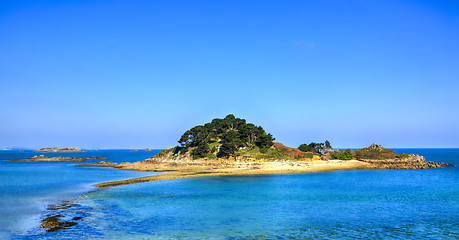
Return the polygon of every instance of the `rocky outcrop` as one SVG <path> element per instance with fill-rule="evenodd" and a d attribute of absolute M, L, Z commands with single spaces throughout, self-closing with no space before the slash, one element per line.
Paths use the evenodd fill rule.
<path fill-rule="evenodd" d="M 67 228 L 78 224 L 76 222 L 68 221 L 60 221 L 60 219 L 59 218 L 63 216 L 59 215 L 54 215 L 56 216 L 51 216 L 46 218 L 42 220 L 42 225 L 41 223 L 40 228 L 44 228 L 48 231 L 46 232 L 52 232 L 56 231 L 60 229 Z"/>
<path fill-rule="evenodd" d="M 367 159 L 379 160 L 388 159 L 386 160 L 395 159 L 401 159 L 405 158 L 409 156 L 408 154 L 403 154 L 395 153 L 394 151 L 387 149 L 380 145 L 375 143 L 372 144 L 372 145 L 366 148 L 361 149 L 353 151 L 352 152 L 356 159 L 358 160 Z"/>
<path fill-rule="evenodd" d="M 190 151 L 185 152 L 185 153 L 181 151 L 181 148 L 177 147 L 171 147 L 169 148 L 161 151 L 161 152 L 154 156 L 149 159 L 143 160 L 146 162 L 152 163 L 163 162 L 172 162 L 170 161 L 177 162 L 188 162 L 194 160 L 191 156 Z"/>
<path fill-rule="evenodd" d="M 61 156 L 49 158 L 44 155 L 38 155 L 40 156 L 35 155 L 34 157 L 26 159 L 13 159 L 9 161 L 23 161 L 42 162 L 65 162 L 78 161 L 97 160 L 103 160 L 107 158 L 95 157 L 87 158 L 83 158 L 63 157 Z"/>
<path fill-rule="evenodd" d="M 77 225 L 78 220 L 82 219 L 82 216 L 76 216 L 72 218 L 65 217 L 62 215 L 67 215 L 69 209 L 78 207 L 79 205 L 67 202 L 63 202 L 55 205 L 49 205 L 47 209 L 49 212 L 41 221 L 40 228 L 46 229 L 47 232 L 53 232 L 57 231 L 61 229 L 68 228 Z"/>
<path fill-rule="evenodd" d="M 386 150 L 387 150 L 387 149 L 380 145 L 375 143 L 372 144 L 372 145 L 367 148 L 366 149 L 366 150 L 376 152 L 382 152 Z"/>
<path fill-rule="evenodd" d="M 374 159 L 358 159 L 363 162 L 370 163 L 374 169 L 419 169 L 438 168 L 452 166 L 456 165 L 441 162 L 441 163 L 430 161 L 426 161 L 423 156 L 416 155 L 411 153 L 408 157 L 401 159 L 384 159 L 380 160 Z"/>

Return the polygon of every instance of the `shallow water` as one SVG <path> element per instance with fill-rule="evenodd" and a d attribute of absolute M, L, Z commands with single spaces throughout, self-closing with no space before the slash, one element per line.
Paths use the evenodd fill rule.
<path fill-rule="evenodd" d="M 28 232 L 32 228 L 37 227 L 41 214 L 48 204 L 57 203 L 64 200 L 72 200 L 79 197 L 83 194 L 96 189 L 93 185 L 105 181 L 126 179 L 148 175 L 153 175 L 154 173 L 139 172 L 131 171 L 121 171 L 109 168 L 79 167 L 74 167 L 74 165 L 82 162 L 13 162 L 7 160 L 14 159 L 22 159 L 42 154 L 49 157 L 56 156 L 85 157 L 97 156 L 98 157 L 106 157 L 108 161 L 122 162 L 129 161 L 133 162 L 146 159 L 159 151 L 149 152 L 142 151 L 136 152 L 130 152 L 126 150 L 104 150 L 102 151 L 76 153 L 40 153 L 29 151 L 0 151 L 0 239 L 6 239 L 15 234 L 23 234 Z"/>
<path fill-rule="evenodd" d="M 359 238 L 406 239 L 432 238 L 439 239 L 457 239 L 459 235 L 459 197 L 458 166 L 449 168 L 418 170 L 355 170 L 318 173 L 267 175 L 259 176 L 219 176 L 169 180 L 114 187 L 82 195 L 75 201 L 80 206 L 66 213 L 71 216 L 80 211 L 84 216 L 77 226 L 48 234 L 38 231 L 32 231 L 24 235 L 15 235 L 14 238 L 42 239 L 82 238 L 91 239 L 276 239 L 306 239 L 310 238 L 335 239 Z M 397 152 L 422 154 L 429 160 L 459 164 L 459 149 L 396 149 Z"/>

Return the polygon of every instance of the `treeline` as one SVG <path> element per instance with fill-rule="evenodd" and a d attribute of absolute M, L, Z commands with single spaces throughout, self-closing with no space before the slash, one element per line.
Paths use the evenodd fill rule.
<path fill-rule="evenodd" d="M 194 158 L 202 158 L 214 153 L 220 157 L 230 156 L 235 154 L 239 148 L 246 148 L 253 149 L 255 146 L 261 149 L 270 148 L 273 144 L 274 139 L 271 134 L 267 134 L 261 126 L 256 126 L 251 123 L 246 123 L 245 119 L 236 118 L 234 115 L 230 114 L 223 119 L 216 118 L 209 123 L 202 125 L 196 126 L 185 132 L 178 141 L 185 151 L 192 149 L 191 154 Z"/>
<path fill-rule="evenodd" d="M 329 141 L 327 140 L 323 143 L 316 143 L 312 142 L 309 144 L 301 144 L 298 148 L 300 151 L 307 152 L 317 153 L 324 154 L 325 151 L 329 150 L 333 150 L 333 149 Z"/>

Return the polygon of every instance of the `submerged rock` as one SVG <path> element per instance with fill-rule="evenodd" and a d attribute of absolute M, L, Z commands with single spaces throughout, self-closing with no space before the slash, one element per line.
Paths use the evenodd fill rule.
<path fill-rule="evenodd" d="M 48 232 L 53 232 L 57 231 L 61 229 L 68 228 L 77 225 L 77 221 L 82 219 L 82 213 L 79 209 L 80 205 L 67 201 L 56 204 L 52 204 L 47 207 L 48 212 L 45 216 L 41 221 L 40 228 L 44 229 Z M 78 216 L 70 216 L 76 213 Z"/>
<path fill-rule="evenodd" d="M 78 224 L 76 222 L 66 221 L 60 221 L 60 219 L 59 218 L 63 216 L 59 215 L 56 215 L 54 216 L 48 217 L 42 220 L 42 225 L 41 223 L 40 228 L 43 228 L 47 230 L 47 232 L 53 232 L 58 230 L 76 225 Z"/>

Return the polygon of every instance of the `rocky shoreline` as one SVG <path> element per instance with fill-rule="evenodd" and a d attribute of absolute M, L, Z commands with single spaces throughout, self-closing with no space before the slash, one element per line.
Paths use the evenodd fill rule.
<path fill-rule="evenodd" d="M 8 161 L 21 161 L 40 162 L 72 162 L 79 161 L 98 160 L 104 160 L 107 158 L 95 157 L 86 158 L 68 157 L 61 157 L 63 156 L 53 157 L 49 158 L 43 155 L 38 155 L 40 156 L 34 155 L 36 156 L 26 159 L 12 159 Z"/>
<path fill-rule="evenodd" d="M 382 160 L 368 159 L 360 159 L 359 161 L 365 162 L 371 164 L 374 169 L 423 169 L 438 168 L 454 166 L 456 165 L 441 162 L 441 163 L 430 161 L 426 161 L 423 156 L 415 155 L 413 154 L 408 157 L 403 159 L 386 159 Z"/>
<path fill-rule="evenodd" d="M 160 154 L 140 162 L 128 163 L 99 162 L 79 164 L 75 166 L 110 167 L 126 170 L 162 172 L 158 175 L 119 181 L 103 183 L 96 185 L 98 187 L 107 187 L 137 183 L 144 182 L 166 180 L 180 178 L 206 176 L 231 175 L 249 175 L 291 173 L 321 172 L 326 171 L 357 169 L 421 169 L 447 167 L 455 165 L 444 163 L 439 163 L 425 160 L 424 157 L 417 155 L 408 155 L 403 158 L 387 159 L 329 160 L 311 160 L 307 161 L 293 160 L 271 160 L 236 158 L 202 159 L 193 159 L 188 156 L 175 156 L 168 154 Z"/>

